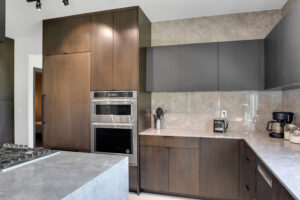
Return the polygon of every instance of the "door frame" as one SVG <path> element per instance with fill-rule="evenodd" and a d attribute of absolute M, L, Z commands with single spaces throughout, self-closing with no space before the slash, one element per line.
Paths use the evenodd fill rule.
<path fill-rule="evenodd" d="M 33 97 L 33 146 L 35 149 L 36 145 L 36 135 L 35 120 L 35 96 L 36 82 L 35 84 L 36 79 L 36 75 L 37 73 L 39 74 L 43 74 L 43 69 L 35 67 L 33 67 L 33 95 L 32 93 Z M 42 110 L 42 116 L 43 114 L 43 108 Z"/>

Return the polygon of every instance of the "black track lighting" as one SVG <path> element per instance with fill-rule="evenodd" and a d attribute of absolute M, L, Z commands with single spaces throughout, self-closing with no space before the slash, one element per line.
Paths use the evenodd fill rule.
<path fill-rule="evenodd" d="M 65 6 L 68 6 L 69 5 L 69 1 L 67 0 L 66 0 L 61 1 L 63 2 Z"/>
<path fill-rule="evenodd" d="M 36 3 L 36 9 L 39 11 L 41 11 L 42 7 L 41 1 L 39 0 L 37 0 Z"/>
<path fill-rule="evenodd" d="M 27 2 L 36 2 L 36 8 L 39 12 L 42 8 L 42 5 L 41 0 L 27 0 Z M 63 4 L 66 6 L 70 5 L 69 4 L 69 0 L 62 0 Z"/>

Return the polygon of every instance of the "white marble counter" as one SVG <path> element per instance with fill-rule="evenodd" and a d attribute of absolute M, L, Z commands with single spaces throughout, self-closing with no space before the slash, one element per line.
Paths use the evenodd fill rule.
<path fill-rule="evenodd" d="M 59 154 L 7 172 L 0 172 L 0 199 L 21 200 L 27 199 L 34 200 L 93 200 L 104 200 L 108 199 L 117 200 L 121 199 L 128 200 L 129 196 L 128 169 L 128 157 L 98 154 L 67 152 L 62 152 Z"/>
<path fill-rule="evenodd" d="M 296 199 L 300 200 L 300 144 L 293 144 L 286 141 L 282 139 L 270 138 L 267 132 L 260 132 L 262 133 L 255 132 L 251 133 L 247 132 L 229 132 L 225 134 L 198 130 L 190 130 L 168 129 L 157 130 L 153 129 L 149 129 L 140 133 L 140 135 L 164 136 L 187 137 L 219 138 L 238 139 L 244 139 L 258 156 L 261 159 L 274 175 L 286 188 Z"/>

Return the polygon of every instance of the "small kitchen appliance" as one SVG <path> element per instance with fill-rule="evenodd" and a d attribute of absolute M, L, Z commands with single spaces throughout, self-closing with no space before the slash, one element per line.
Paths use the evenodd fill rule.
<path fill-rule="evenodd" d="M 284 138 L 284 127 L 286 124 L 290 124 L 294 122 L 294 113 L 290 112 L 273 112 L 273 121 L 270 121 L 268 122 L 266 130 L 271 132 L 269 133 L 270 137 L 279 138 Z"/>
<path fill-rule="evenodd" d="M 214 132 L 221 133 L 226 133 L 228 128 L 229 123 L 228 122 L 226 119 L 215 119 L 214 122 Z"/>

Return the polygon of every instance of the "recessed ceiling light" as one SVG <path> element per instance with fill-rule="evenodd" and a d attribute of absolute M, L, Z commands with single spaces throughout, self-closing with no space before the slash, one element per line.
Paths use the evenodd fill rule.
<path fill-rule="evenodd" d="M 37 0 L 36 3 L 36 9 L 39 11 L 41 11 L 42 7 L 41 1 L 39 0 Z"/>

